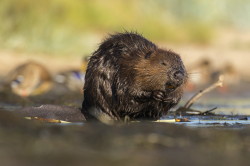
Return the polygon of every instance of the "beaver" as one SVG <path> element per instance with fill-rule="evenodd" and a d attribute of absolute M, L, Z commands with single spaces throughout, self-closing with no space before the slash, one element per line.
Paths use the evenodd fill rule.
<path fill-rule="evenodd" d="M 70 91 L 77 92 L 81 92 L 82 94 L 82 86 L 84 82 L 84 79 L 87 66 L 89 58 L 89 56 L 84 56 L 82 59 L 81 68 L 72 69 L 63 71 L 60 72 L 55 75 L 54 80 L 55 82 L 63 85 L 69 89 Z"/>
<path fill-rule="evenodd" d="M 34 61 L 28 61 L 16 67 L 15 69 L 11 70 L 8 74 L 4 79 L 4 86 L 6 87 L 10 87 L 11 89 L 14 93 L 23 97 L 38 95 L 46 92 L 50 90 L 51 89 L 53 84 L 51 75 L 47 69 L 46 68 L 46 67 L 39 63 Z"/>
<path fill-rule="evenodd" d="M 84 93 L 84 99 L 82 105 L 82 112 L 87 120 L 98 120 L 101 116 L 107 119 L 121 121 L 128 118 L 131 120 L 156 120 L 167 113 L 169 109 L 175 106 L 179 101 L 183 93 L 183 88 L 186 82 L 188 76 L 182 60 L 178 54 L 170 50 L 165 50 L 158 47 L 153 43 L 137 33 L 131 32 L 126 32 L 124 33 L 118 33 L 111 35 L 102 42 L 99 47 L 90 58 L 85 76 Z"/>

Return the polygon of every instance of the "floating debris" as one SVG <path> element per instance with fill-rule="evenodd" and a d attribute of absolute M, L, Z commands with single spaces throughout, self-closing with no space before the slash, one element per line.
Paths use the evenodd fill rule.
<path fill-rule="evenodd" d="M 34 120 L 42 122 L 51 123 L 70 123 L 72 122 L 65 121 L 54 119 L 48 119 L 37 117 L 24 117 L 25 119 L 30 120 Z"/>

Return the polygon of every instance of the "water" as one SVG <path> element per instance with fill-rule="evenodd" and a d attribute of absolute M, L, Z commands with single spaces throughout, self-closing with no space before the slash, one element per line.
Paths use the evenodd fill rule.
<path fill-rule="evenodd" d="M 167 116 L 161 119 L 160 122 L 173 123 L 179 125 L 183 125 L 189 127 L 221 127 L 238 128 L 250 125 L 250 116 L 238 115 L 215 115 L 213 116 Z M 176 123 L 175 118 L 177 119 L 188 120 L 187 122 L 177 122 Z"/>
<path fill-rule="evenodd" d="M 176 116 L 178 117 L 171 116 L 167 116 L 162 119 L 161 122 L 168 122 L 174 123 L 178 125 L 183 125 L 189 127 L 226 127 L 237 128 L 246 126 L 250 125 L 250 97 L 240 97 L 235 95 L 231 97 L 217 94 L 213 96 L 205 96 L 198 100 L 191 108 L 195 110 L 206 111 L 216 107 L 217 109 L 213 111 L 216 116 Z M 48 99 L 41 98 L 41 100 L 36 99 L 34 102 L 29 102 L 28 106 L 21 106 L 24 99 L 20 100 L 15 100 L 11 97 L 10 99 L 0 101 L 0 109 L 10 111 L 22 109 L 23 107 L 32 106 L 36 105 L 37 106 L 44 104 L 44 103 L 49 104 L 55 104 L 53 103 L 48 103 L 51 101 Z M 72 95 L 66 98 L 54 103 L 63 107 L 65 101 L 69 101 L 66 105 L 71 105 L 76 99 L 81 98 L 76 95 L 72 97 Z M 183 106 L 187 100 L 192 96 L 185 95 L 180 104 L 176 108 Z M 187 118 L 190 122 L 175 122 L 175 118 Z M 84 125 L 80 122 L 78 123 L 62 123 L 58 124 L 63 126 L 70 125 Z M 77 104 L 76 103 L 77 107 L 81 107 L 81 100 L 79 100 Z M 2 98 L 5 99 L 7 98 Z"/>

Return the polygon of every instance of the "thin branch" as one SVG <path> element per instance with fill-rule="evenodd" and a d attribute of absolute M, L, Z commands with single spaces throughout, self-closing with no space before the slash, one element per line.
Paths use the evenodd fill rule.
<path fill-rule="evenodd" d="M 217 87 L 221 87 L 223 86 L 224 76 L 222 75 L 220 75 L 218 81 L 213 84 L 205 89 L 203 90 L 202 90 L 195 95 L 189 100 L 188 101 L 184 106 L 184 108 L 190 108 L 196 100 L 198 100 L 203 94 L 204 96 L 204 94 L 209 92 Z"/>

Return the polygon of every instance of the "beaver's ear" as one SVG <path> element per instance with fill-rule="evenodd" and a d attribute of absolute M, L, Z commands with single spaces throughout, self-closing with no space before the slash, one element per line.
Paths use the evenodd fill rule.
<path fill-rule="evenodd" d="M 153 53 L 153 51 L 150 51 L 146 53 L 145 58 L 146 59 L 150 58 Z"/>

